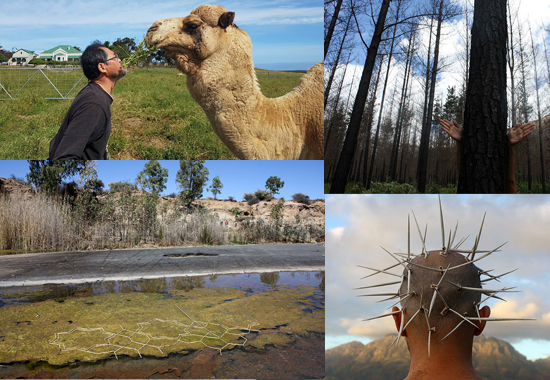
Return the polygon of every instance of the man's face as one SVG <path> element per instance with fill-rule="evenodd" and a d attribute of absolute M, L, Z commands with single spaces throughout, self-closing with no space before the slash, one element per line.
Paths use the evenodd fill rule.
<path fill-rule="evenodd" d="M 106 63 L 102 64 L 105 69 L 104 73 L 108 78 L 117 80 L 125 76 L 127 69 L 123 66 L 122 61 L 113 51 L 107 48 L 101 47 L 101 49 L 105 51 L 108 57 Z"/>

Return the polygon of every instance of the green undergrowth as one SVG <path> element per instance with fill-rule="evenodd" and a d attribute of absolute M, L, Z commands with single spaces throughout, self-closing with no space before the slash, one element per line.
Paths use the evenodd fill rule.
<path fill-rule="evenodd" d="M 137 358 L 141 355 L 164 357 L 171 353 L 196 350 L 210 346 L 217 350 L 230 343 L 225 349 L 233 348 L 232 343 L 244 343 L 240 335 L 248 337 L 247 345 L 261 349 L 268 345 L 278 346 L 291 343 L 291 334 L 324 333 L 324 309 L 319 310 L 313 307 L 314 301 L 306 298 L 314 295 L 315 288 L 302 286 L 294 288 L 279 287 L 276 291 L 245 296 L 246 292 L 230 288 L 198 288 L 190 290 L 172 290 L 165 294 L 148 293 L 108 294 L 62 300 L 51 300 L 0 308 L 0 335 L 3 347 L 0 351 L 0 363 L 47 361 L 51 365 L 59 365 L 79 361 L 93 361 L 113 356 L 111 351 L 120 347 L 126 347 L 116 352 L 118 356 L 125 355 Z M 204 335 L 201 343 L 191 343 L 197 337 L 188 337 L 186 332 Z M 260 330 L 259 334 L 246 334 L 248 326 Z M 219 337 L 211 333 L 207 334 L 201 326 L 205 326 Z M 313 313 L 305 313 L 302 309 L 309 306 Z M 160 350 L 154 346 L 164 346 Z M 188 318 L 178 307 L 186 313 Z"/>
<path fill-rule="evenodd" d="M 348 182 L 345 191 L 346 194 L 419 194 L 416 182 L 411 184 L 392 181 L 393 182 L 372 182 L 370 189 L 367 190 L 363 183 L 359 182 Z M 457 189 L 455 184 L 440 185 L 433 183 L 426 186 L 426 194 L 456 194 Z M 325 183 L 324 188 L 325 194 L 329 194 L 330 192 L 331 183 Z"/>

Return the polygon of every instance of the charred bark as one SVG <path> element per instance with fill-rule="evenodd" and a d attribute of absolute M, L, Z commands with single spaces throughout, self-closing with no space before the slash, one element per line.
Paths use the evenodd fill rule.
<path fill-rule="evenodd" d="M 475 4 L 472 31 L 470 74 L 466 98 L 465 117 L 461 148 L 461 167 L 458 188 L 458 193 L 503 193 L 505 189 L 505 179 L 508 153 L 507 138 L 507 98 L 506 77 L 507 33 L 506 0 L 476 0 Z"/>

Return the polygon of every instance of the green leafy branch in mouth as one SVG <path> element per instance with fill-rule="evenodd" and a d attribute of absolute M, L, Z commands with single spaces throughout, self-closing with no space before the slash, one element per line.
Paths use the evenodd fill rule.
<path fill-rule="evenodd" d="M 157 52 L 157 49 L 155 45 L 151 44 L 141 41 L 136 48 L 130 55 L 123 59 L 123 65 L 128 66 L 132 66 L 140 63 L 145 61 L 148 57 Z"/>

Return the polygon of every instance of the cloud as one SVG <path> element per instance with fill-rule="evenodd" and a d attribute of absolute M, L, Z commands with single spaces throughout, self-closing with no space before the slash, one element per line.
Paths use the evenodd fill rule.
<path fill-rule="evenodd" d="M 539 308 L 535 303 L 531 302 L 524 305 L 520 305 L 520 300 L 514 299 L 507 302 L 500 302 L 493 307 L 492 310 L 491 317 L 498 318 L 533 318 L 538 314 Z"/>
<path fill-rule="evenodd" d="M 391 317 L 384 317 L 376 323 L 369 321 L 364 321 L 360 319 L 343 319 L 341 322 L 341 326 L 347 328 L 347 333 L 351 335 L 368 337 L 374 339 L 381 338 L 389 334 L 396 334 L 397 332 L 396 327 L 394 323 L 394 319 Z"/>
<path fill-rule="evenodd" d="M 45 0 L 38 2 L 26 0 L 12 2 L 3 2 L 0 6 L 0 12 L 3 16 L 3 26 L 38 25 L 44 26 L 49 25 L 63 26 L 89 24 L 100 24 L 104 25 L 115 24 L 151 24 L 153 20 L 175 17 L 182 17 L 203 3 L 202 1 L 165 1 L 161 2 L 135 1 L 97 0 L 93 1 L 83 0 L 71 1 Z M 235 22 L 239 25 L 260 25 L 275 24 L 280 25 L 322 23 L 324 11 L 321 6 L 274 6 L 269 2 L 258 2 L 244 3 L 230 0 L 223 5 L 228 9 L 236 12 Z M 105 12 L 97 12 L 93 10 L 108 10 Z"/>

